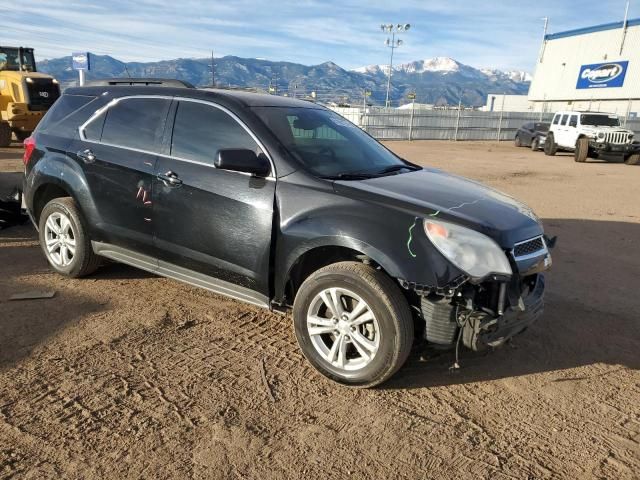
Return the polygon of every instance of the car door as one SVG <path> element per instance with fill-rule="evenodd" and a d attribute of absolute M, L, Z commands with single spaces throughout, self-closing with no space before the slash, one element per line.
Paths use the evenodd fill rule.
<path fill-rule="evenodd" d="M 97 212 L 98 224 L 90 226 L 96 240 L 142 252 L 149 253 L 153 246 L 152 207 L 152 191 L 154 171 L 157 155 L 162 146 L 162 137 L 172 99 L 156 97 L 128 97 L 114 100 L 105 110 L 89 119 L 81 128 L 80 139 L 73 144 L 72 149 L 83 169 Z"/>
<path fill-rule="evenodd" d="M 572 114 L 569 118 L 566 129 L 566 140 L 567 146 L 575 147 L 578 137 L 578 131 L 577 127 L 578 123 L 578 114 Z"/>
<path fill-rule="evenodd" d="M 522 126 L 522 143 L 525 145 L 530 145 L 532 138 L 532 128 L 533 124 L 532 123 L 528 123 Z"/>
<path fill-rule="evenodd" d="M 557 126 L 555 138 L 558 145 L 562 147 L 568 147 L 567 138 L 567 126 L 569 115 L 564 113 L 560 118 Z"/>
<path fill-rule="evenodd" d="M 166 140 L 166 155 L 158 158 L 153 188 L 155 243 L 159 256 L 161 268 L 182 268 L 268 295 L 269 266 L 274 208 L 275 178 L 257 178 L 247 174 L 219 169 L 214 166 L 214 161 L 220 149 L 250 149 L 259 154 L 267 154 L 257 139 L 237 117 L 225 108 L 211 103 L 177 98 L 174 107 L 172 133 Z"/>

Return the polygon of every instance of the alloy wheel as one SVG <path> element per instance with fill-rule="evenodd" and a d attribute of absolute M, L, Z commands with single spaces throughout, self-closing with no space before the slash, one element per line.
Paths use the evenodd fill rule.
<path fill-rule="evenodd" d="M 312 344 L 318 354 L 333 367 L 347 371 L 359 370 L 369 365 L 375 356 L 380 346 L 380 328 L 373 312 L 369 305 L 358 295 L 351 291 L 343 288 L 328 288 L 319 292 L 311 302 L 307 315 L 307 330 Z"/>
<path fill-rule="evenodd" d="M 53 212 L 48 217 L 45 224 L 45 243 L 47 253 L 50 261 L 59 267 L 66 267 L 70 265 L 74 258 L 76 250 L 76 237 L 71 220 L 63 212 Z"/>

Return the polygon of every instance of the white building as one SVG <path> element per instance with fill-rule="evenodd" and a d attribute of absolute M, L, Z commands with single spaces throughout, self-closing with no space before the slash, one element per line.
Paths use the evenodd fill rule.
<path fill-rule="evenodd" d="M 640 19 L 634 19 L 624 22 L 617 22 L 546 35 L 539 55 L 534 75 L 528 96 L 534 111 L 581 110 L 591 110 L 616 113 L 622 116 L 627 115 L 634 117 L 640 109 L 640 36 Z"/>
<path fill-rule="evenodd" d="M 480 108 L 481 111 L 487 111 L 491 112 L 495 111 L 516 112 L 526 112 L 533 111 L 533 104 L 528 99 L 527 95 L 492 94 L 491 94 L 488 94 L 486 105 Z"/>

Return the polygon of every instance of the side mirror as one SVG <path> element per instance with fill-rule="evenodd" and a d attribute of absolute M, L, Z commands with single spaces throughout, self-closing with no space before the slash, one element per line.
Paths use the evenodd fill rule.
<path fill-rule="evenodd" d="M 254 151 L 247 149 L 221 149 L 218 153 L 214 163 L 216 168 L 233 171 L 249 173 L 257 177 L 267 177 L 271 171 L 271 166 L 269 161 L 264 154 L 257 155 Z"/>

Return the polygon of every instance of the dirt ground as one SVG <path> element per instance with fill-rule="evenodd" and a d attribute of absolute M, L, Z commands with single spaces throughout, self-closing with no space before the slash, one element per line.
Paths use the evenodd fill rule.
<path fill-rule="evenodd" d="M 0 478 L 245 478 L 268 479 L 297 478 L 518 478 L 638 478 L 640 455 L 640 168 L 622 164 L 576 163 L 565 153 L 552 158 L 504 143 L 399 142 L 388 145 L 408 159 L 478 179 L 524 200 L 540 214 L 549 235 L 559 235 L 552 272 L 548 275 L 546 313 L 541 320 L 511 344 L 487 355 L 463 353 L 461 372 L 450 374 L 451 354 L 423 363 L 417 350 L 392 381 L 374 390 L 351 390 L 325 380 L 307 364 L 296 346 L 291 319 L 121 265 L 109 264 L 87 279 L 68 280 L 49 272 L 30 224 L 0 231 Z M 8 302 L 10 294 L 36 289 L 56 290 L 53 299 Z M 20 171 L 19 148 L 0 151 L 0 171 Z"/>

